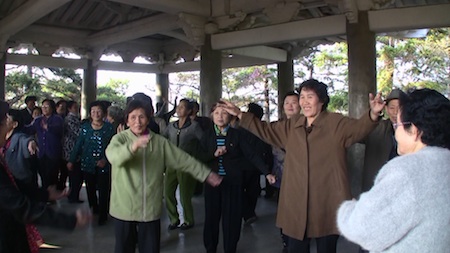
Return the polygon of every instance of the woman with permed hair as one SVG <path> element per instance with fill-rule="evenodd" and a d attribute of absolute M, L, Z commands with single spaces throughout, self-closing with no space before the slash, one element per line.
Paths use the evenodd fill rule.
<path fill-rule="evenodd" d="M 397 121 L 394 125 L 395 135 L 398 145 L 397 150 L 400 156 L 389 161 L 380 171 L 371 190 L 361 195 L 359 200 L 345 201 L 338 210 L 337 223 L 341 232 L 345 237 L 372 252 L 447 252 L 450 244 L 450 231 L 448 227 L 450 223 L 450 133 L 448 129 L 450 123 L 450 101 L 437 91 L 429 89 L 421 89 L 399 97 L 400 107 L 397 117 Z"/>

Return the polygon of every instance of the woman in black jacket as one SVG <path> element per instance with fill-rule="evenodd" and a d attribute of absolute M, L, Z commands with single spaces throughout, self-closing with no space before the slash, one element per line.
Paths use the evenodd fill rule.
<path fill-rule="evenodd" d="M 275 177 L 270 174 L 267 166 L 258 154 L 254 152 L 251 146 L 248 142 L 242 131 L 230 127 L 231 116 L 222 108 L 217 106 L 220 102 L 214 105 L 211 110 L 211 117 L 214 123 L 213 126 L 205 131 L 202 141 L 202 147 L 205 151 L 202 160 L 207 163 L 212 170 L 222 176 L 223 180 L 220 186 L 216 187 L 211 187 L 205 184 L 205 209 L 204 244 L 208 253 L 217 251 L 220 218 L 222 218 L 224 249 L 224 253 L 231 253 L 236 252 L 237 244 L 240 237 L 241 224 L 242 194 L 242 172 L 245 158 L 250 160 L 266 177 L 270 183 L 275 182 Z"/>
<path fill-rule="evenodd" d="M 47 207 L 48 206 L 44 203 L 30 199 L 19 190 L 15 182 L 13 175 L 6 165 L 3 158 L 0 158 L 0 253 L 29 253 L 34 246 L 32 242 L 28 241 L 29 231 L 27 231 L 26 224 L 35 224 L 50 225 L 54 227 L 61 228 L 72 229 L 76 226 L 81 226 L 86 224 L 90 220 L 90 215 L 80 210 L 71 215 L 58 213 Z M 6 127 L 6 117 L 9 107 L 6 102 L 0 100 L 0 146 L 4 145 L 6 141 L 6 134 L 8 130 Z"/>

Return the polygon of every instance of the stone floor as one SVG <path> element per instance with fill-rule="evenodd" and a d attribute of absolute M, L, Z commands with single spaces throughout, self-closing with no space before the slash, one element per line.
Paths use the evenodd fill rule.
<path fill-rule="evenodd" d="M 110 253 L 114 252 L 114 236 L 113 225 L 111 219 L 105 226 L 98 226 L 94 217 L 93 222 L 88 227 L 69 232 L 42 227 L 38 227 L 46 243 L 61 248 L 55 249 L 42 249 L 41 252 L 70 253 Z M 275 227 L 276 207 L 276 200 L 262 197 L 258 199 L 257 214 L 259 218 L 255 223 L 248 226 L 243 226 L 240 240 L 238 246 L 238 253 L 282 253 L 281 241 L 279 233 L 279 229 Z M 168 222 L 167 215 L 163 212 L 161 223 L 161 252 L 168 253 L 195 253 L 204 252 L 202 237 L 204 213 L 203 202 L 203 196 L 193 197 L 193 201 L 195 212 L 196 226 L 190 230 L 184 231 L 179 230 L 167 231 Z M 71 212 L 78 208 L 88 208 L 87 200 L 81 204 L 69 204 L 66 199 L 58 201 L 55 207 L 67 212 Z M 338 242 L 338 253 L 354 253 L 358 252 L 358 247 L 350 243 L 341 237 Z M 84 187 L 81 194 L 83 199 L 86 199 Z M 223 252 L 221 243 L 218 248 L 218 253 Z M 314 242 L 311 253 L 316 253 Z"/>

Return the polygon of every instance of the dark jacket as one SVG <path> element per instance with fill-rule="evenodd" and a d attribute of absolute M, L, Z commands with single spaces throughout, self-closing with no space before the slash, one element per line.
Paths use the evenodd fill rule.
<path fill-rule="evenodd" d="M 362 192 L 366 192 L 373 186 L 375 178 L 381 168 L 389 159 L 390 154 L 394 146 L 394 130 L 391 121 L 388 119 L 380 122 L 378 126 L 367 136 L 363 142 L 365 146 L 364 168 L 363 173 Z"/>
<path fill-rule="evenodd" d="M 38 155 L 40 159 L 45 155 L 52 159 L 62 159 L 62 142 L 64 126 L 64 121 L 62 117 L 56 114 L 54 114 L 49 117 L 42 116 L 35 119 L 32 125 L 26 126 L 24 131 L 28 134 L 37 134 L 39 150 Z M 41 124 L 43 120 L 47 120 L 48 127 L 46 131 Z"/>
<path fill-rule="evenodd" d="M 25 109 L 20 110 L 20 113 L 22 117 L 24 125 L 26 125 L 30 124 L 33 120 L 32 113 L 31 114 L 28 110 L 28 108 L 23 108 Z"/>
<path fill-rule="evenodd" d="M 30 141 L 34 140 L 34 138 L 26 134 L 19 132 L 14 132 L 10 138 L 10 143 L 8 148 L 5 153 L 5 160 L 7 165 L 15 179 L 18 187 L 23 194 L 32 199 L 36 199 L 44 202 L 48 201 L 48 193 L 47 189 L 39 188 L 37 182 L 37 167 L 36 160 L 29 154 L 28 145 Z"/>
<path fill-rule="evenodd" d="M 28 149 L 28 145 L 30 141 L 34 140 L 33 137 L 20 132 L 14 132 L 10 138 L 10 143 L 8 149 L 6 150 L 5 157 L 6 162 L 12 173 L 16 179 L 28 181 L 33 179 L 33 174 L 31 160 L 30 161 L 31 156 Z"/>
<path fill-rule="evenodd" d="M 19 191 L 13 183 L 6 172 L 4 165 L 0 163 L 0 253 L 28 253 L 29 249 L 25 227 L 25 223 L 30 223 L 44 225 L 48 225 L 59 228 L 73 229 L 76 224 L 76 219 L 75 215 L 70 215 L 58 213 L 47 207 L 46 203 L 32 201 Z"/>
<path fill-rule="evenodd" d="M 267 164 L 265 164 L 263 160 L 257 153 L 247 140 L 242 131 L 229 127 L 225 140 L 225 144 L 227 152 L 223 156 L 223 163 L 226 173 L 226 177 L 237 184 L 242 184 L 242 172 L 245 166 L 245 160 L 247 159 L 261 171 L 265 175 L 269 174 L 269 169 Z M 204 150 L 203 155 L 200 159 L 206 163 L 214 172 L 218 172 L 218 158 L 213 155 L 217 149 L 216 134 L 213 126 L 206 130 L 202 139 L 202 149 Z"/>
<path fill-rule="evenodd" d="M 257 154 L 264 162 L 268 167 L 269 171 L 272 171 L 273 163 L 273 161 L 272 146 L 266 143 L 259 138 L 258 137 L 247 130 L 243 128 L 238 128 L 238 130 L 242 132 L 242 134 L 246 139 L 247 141 Z M 245 158 L 244 165 L 244 170 L 258 170 L 258 169 L 250 160 L 246 159 Z"/>

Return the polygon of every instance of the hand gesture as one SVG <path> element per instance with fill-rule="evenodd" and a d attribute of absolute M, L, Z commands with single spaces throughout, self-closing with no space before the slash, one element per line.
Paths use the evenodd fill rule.
<path fill-rule="evenodd" d="M 38 149 L 36 142 L 33 140 L 31 140 L 28 144 L 28 150 L 30 153 L 30 155 L 35 155 Z"/>
<path fill-rule="evenodd" d="M 266 174 L 266 178 L 267 180 L 271 185 L 275 183 L 276 181 L 276 176 L 272 174 L 268 174 L 267 176 Z"/>
<path fill-rule="evenodd" d="M 222 177 L 217 174 L 218 173 L 212 172 L 211 172 L 206 179 L 206 182 L 212 186 L 215 187 L 219 185 L 222 181 Z"/>
<path fill-rule="evenodd" d="M 220 101 L 224 103 L 219 103 L 218 106 L 226 110 L 229 114 L 233 116 L 237 116 L 240 119 L 242 115 L 242 113 L 240 109 L 237 106 L 230 102 L 228 101 L 222 100 Z"/>
<path fill-rule="evenodd" d="M 146 148 L 150 140 L 149 135 L 140 135 L 137 140 L 134 141 L 131 147 L 132 151 L 135 152 L 140 148 Z"/>
<path fill-rule="evenodd" d="M 372 120 L 376 120 L 380 114 L 380 112 L 384 109 L 385 103 L 382 98 L 381 95 L 381 93 L 377 93 L 375 97 L 374 97 L 372 93 L 369 93 L 370 114 Z"/>
<path fill-rule="evenodd" d="M 217 157 L 221 156 L 227 153 L 227 150 L 225 146 L 220 146 L 222 147 L 217 147 L 216 152 L 215 150 L 214 156 Z"/>
<path fill-rule="evenodd" d="M 116 130 L 117 133 L 119 133 L 125 130 L 125 125 L 123 124 L 119 124 Z"/>

